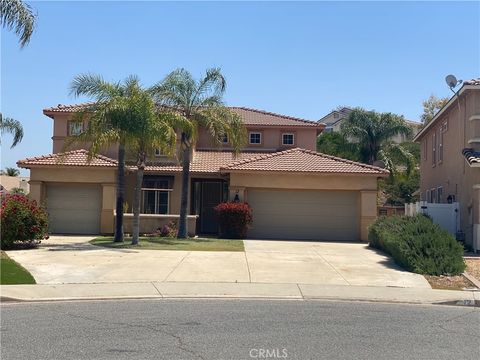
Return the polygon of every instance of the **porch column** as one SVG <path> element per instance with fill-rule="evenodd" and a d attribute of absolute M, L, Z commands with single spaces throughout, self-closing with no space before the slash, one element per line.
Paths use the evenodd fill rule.
<path fill-rule="evenodd" d="M 44 183 L 41 181 L 30 180 L 29 183 L 30 187 L 29 196 L 32 200 L 34 200 L 40 205 L 45 205 L 44 202 L 45 196 L 44 191 Z"/>
<path fill-rule="evenodd" d="M 376 220 L 377 216 L 377 190 L 361 190 L 360 193 L 360 239 L 364 242 L 368 242 L 368 226 Z"/>
<path fill-rule="evenodd" d="M 100 232 L 103 234 L 114 234 L 114 211 L 116 203 L 116 185 L 113 183 L 102 183 L 102 204 L 100 224 Z"/>

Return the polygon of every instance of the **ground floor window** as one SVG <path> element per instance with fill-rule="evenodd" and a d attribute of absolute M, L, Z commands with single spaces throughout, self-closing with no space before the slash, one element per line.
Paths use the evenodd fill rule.
<path fill-rule="evenodd" d="M 170 196 L 171 191 L 172 193 L 173 178 L 171 177 L 147 176 L 144 179 L 142 190 L 141 207 L 141 212 L 144 214 L 169 214 Z"/>

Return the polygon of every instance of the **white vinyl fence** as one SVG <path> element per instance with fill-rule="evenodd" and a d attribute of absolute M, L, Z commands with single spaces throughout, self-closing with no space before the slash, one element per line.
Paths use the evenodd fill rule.
<path fill-rule="evenodd" d="M 413 216 L 418 213 L 425 214 L 431 217 L 433 221 L 439 225 L 450 233 L 455 236 L 460 228 L 460 224 L 459 203 L 457 202 L 449 204 L 439 203 L 428 203 L 424 201 L 415 203 L 405 204 L 405 215 L 409 216 Z"/>

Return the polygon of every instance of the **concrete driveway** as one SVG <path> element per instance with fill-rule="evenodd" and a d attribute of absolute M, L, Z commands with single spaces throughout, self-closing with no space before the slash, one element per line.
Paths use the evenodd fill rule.
<path fill-rule="evenodd" d="M 39 284 L 143 282 L 157 281 L 164 282 L 205 282 L 276 283 L 384 286 L 431 288 L 423 276 L 403 271 L 388 257 L 369 248 L 366 244 L 351 243 L 250 240 L 245 241 L 245 252 L 202 252 L 114 249 L 99 248 L 88 243 L 91 237 L 67 237 L 53 236 L 37 249 L 16 251 L 9 251 L 8 255 L 29 270 Z"/>

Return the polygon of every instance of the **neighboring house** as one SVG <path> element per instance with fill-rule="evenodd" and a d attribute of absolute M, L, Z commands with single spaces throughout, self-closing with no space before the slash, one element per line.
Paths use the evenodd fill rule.
<path fill-rule="evenodd" d="M 421 143 L 421 162 L 420 166 L 421 180 L 421 200 L 433 203 L 459 202 L 460 210 L 460 227 L 465 237 L 466 243 L 477 249 L 480 248 L 480 126 L 480 79 L 465 81 L 458 92 L 458 96 L 453 96 L 448 102 L 417 135 L 414 140 Z"/>
<path fill-rule="evenodd" d="M 247 235 L 251 238 L 342 240 L 367 240 L 367 228 L 376 218 L 377 179 L 388 175 L 387 171 L 371 166 L 321 154 L 315 152 L 317 137 L 325 126 L 315 122 L 248 108 L 232 107 L 242 117 L 248 133 L 247 145 L 236 158 L 226 137 L 222 146 L 214 146 L 206 131 L 201 129 L 191 165 L 191 181 L 188 224 L 190 233 L 215 234 L 218 229 L 214 208 L 219 202 L 237 200 L 249 202 L 253 209 L 253 224 Z M 30 169 L 31 197 L 45 203 L 50 217 L 50 231 L 56 233 L 112 233 L 114 224 L 115 188 L 117 162 L 115 149 L 110 149 L 87 163 L 87 150 L 79 149 L 60 155 L 66 136 L 83 130 L 71 121 L 72 112 L 80 109 L 82 105 L 60 106 L 43 110 L 54 121 L 53 154 L 19 161 L 18 166 Z M 151 232 L 167 221 L 178 218 L 181 192 L 181 166 L 178 160 L 158 154 L 147 166 L 143 186 L 141 225 L 141 232 Z M 131 170 L 126 177 L 126 201 L 130 206 L 133 202 L 135 175 Z M 130 233 L 132 214 L 125 216 L 125 231 Z"/>
<path fill-rule="evenodd" d="M 0 184 L 1 188 L 7 192 L 11 192 L 13 188 L 19 188 L 23 190 L 25 194 L 29 194 L 29 187 L 28 180 L 29 182 L 29 177 L 18 176 L 14 176 L 0 175 Z"/>
<path fill-rule="evenodd" d="M 341 132 L 341 125 L 344 119 L 348 118 L 349 114 L 354 110 L 349 107 L 343 107 L 332 111 L 328 114 L 321 118 L 318 122 L 325 124 L 325 128 L 324 132 Z M 411 127 L 413 132 L 413 137 L 420 131 L 421 127 L 421 123 L 408 120 L 405 120 L 407 124 Z M 403 134 L 397 134 L 391 139 L 393 142 L 398 144 L 406 141 L 409 139 Z"/>
<path fill-rule="evenodd" d="M 340 132 L 341 128 L 340 127 L 343 119 L 347 118 L 354 109 L 347 107 L 342 107 L 332 111 L 317 121 L 326 125 L 325 126 L 324 132 Z"/>

